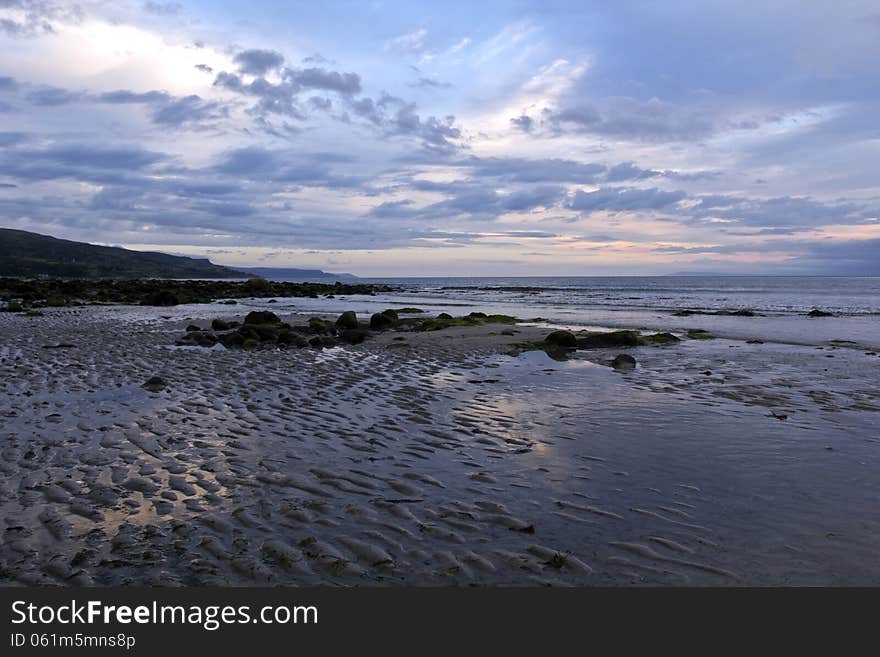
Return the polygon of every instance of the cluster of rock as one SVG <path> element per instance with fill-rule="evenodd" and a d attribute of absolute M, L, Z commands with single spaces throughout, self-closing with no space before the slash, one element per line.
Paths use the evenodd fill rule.
<path fill-rule="evenodd" d="M 220 280 L 103 279 L 77 279 L 43 278 L 28 279 L 0 277 L 0 300 L 17 303 L 24 307 L 62 306 L 101 303 L 115 303 L 156 306 L 172 306 L 184 303 L 209 303 L 216 300 L 258 297 L 311 297 L 359 294 L 364 295 L 394 291 L 394 287 L 383 285 L 354 284 L 337 282 L 333 284 L 278 282 L 257 278 L 246 281 Z"/>
<path fill-rule="evenodd" d="M 665 332 L 643 335 L 639 331 L 625 330 L 606 332 L 583 332 L 576 334 L 566 330 L 556 330 L 547 335 L 543 341 L 514 344 L 515 352 L 534 350 L 543 350 L 552 358 L 559 360 L 566 360 L 571 352 L 578 350 L 634 347 L 677 343 L 681 340 L 671 333 Z M 632 369 L 637 365 L 632 355 L 620 354 L 609 363 L 616 369 Z"/>
<path fill-rule="evenodd" d="M 373 314 L 368 322 L 361 322 L 354 311 L 343 312 L 335 321 L 312 317 L 305 325 L 292 325 L 283 321 L 274 313 L 267 311 L 256 311 L 248 313 L 242 322 L 213 319 L 209 328 L 192 323 L 187 327 L 186 332 L 176 343 L 181 346 L 211 347 L 220 344 L 228 348 L 254 349 L 261 346 L 330 347 L 339 344 L 360 344 L 374 332 L 390 330 L 421 331 L 436 330 L 450 326 L 475 326 L 490 323 L 514 323 L 516 319 L 508 316 L 473 313 L 464 317 L 453 317 L 444 313 L 435 318 L 401 317 L 404 313 L 411 315 L 423 312 L 415 308 L 404 308 L 399 310 L 387 309 Z"/>

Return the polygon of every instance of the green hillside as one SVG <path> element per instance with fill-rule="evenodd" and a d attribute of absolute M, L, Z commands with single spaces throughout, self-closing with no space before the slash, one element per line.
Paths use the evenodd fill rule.
<path fill-rule="evenodd" d="M 0 228 L 0 276 L 17 277 L 46 276 L 76 278 L 240 278 L 247 275 L 213 263 L 206 259 L 198 259 L 153 252 L 141 252 L 115 247 L 101 246 L 55 238 L 25 231 Z"/>

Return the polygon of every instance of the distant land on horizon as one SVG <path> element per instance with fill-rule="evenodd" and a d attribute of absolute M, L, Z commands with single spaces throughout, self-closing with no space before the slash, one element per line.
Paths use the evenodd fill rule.
<path fill-rule="evenodd" d="M 76 278 L 247 278 L 246 273 L 212 263 L 208 260 L 155 252 L 140 252 L 119 247 L 103 246 L 67 240 L 16 229 L 0 228 L 0 276 L 30 277 L 43 276 Z"/>
<path fill-rule="evenodd" d="M 241 267 L 241 271 L 263 278 L 269 279 L 292 280 L 331 279 L 345 280 L 348 279 L 357 279 L 358 277 L 349 273 L 333 273 L 315 269 L 306 269 L 277 267 Z"/>

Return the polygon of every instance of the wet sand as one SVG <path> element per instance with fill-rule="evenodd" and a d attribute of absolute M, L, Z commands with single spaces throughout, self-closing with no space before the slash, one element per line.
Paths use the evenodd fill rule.
<path fill-rule="evenodd" d="M 303 585 L 374 586 L 427 585 L 880 585 L 880 479 L 876 478 L 880 412 L 880 358 L 854 348 L 713 340 L 627 350 L 640 364 L 622 373 L 606 365 L 622 349 L 580 351 L 568 362 L 551 361 L 542 351 L 510 357 L 510 343 L 543 338 L 550 330 L 541 326 L 481 326 L 422 333 L 386 332 L 360 345 L 324 349 L 231 350 L 173 346 L 189 322 L 235 317 L 235 309 L 208 304 L 159 310 L 121 306 L 47 310 L 44 316 L 0 315 L 0 585 Z M 155 393 L 141 387 L 153 375 L 168 383 Z"/>

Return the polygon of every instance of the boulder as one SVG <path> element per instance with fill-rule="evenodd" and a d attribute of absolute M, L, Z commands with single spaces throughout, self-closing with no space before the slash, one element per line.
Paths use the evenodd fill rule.
<path fill-rule="evenodd" d="M 201 327 L 194 324 L 190 324 L 185 328 L 186 332 L 190 332 L 201 331 Z"/>
<path fill-rule="evenodd" d="M 278 344 L 292 346 L 300 348 L 307 346 L 308 344 L 307 340 L 301 335 L 293 331 L 286 331 L 279 334 L 278 339 Z"/>
<path fill-rule="evenodd" d="M 365 329 L 355 328 L 350 328 L 342 331 L 339 335 L 340 340 L 349 344 L 359 344 L 365 341 L 369 335 L 369 331 Z"/>
<path fill-rule="evenodd" d="M 145 298 L 141 303 L 141 305 L 164 307 L 176 306 L 180 303 L 179 299 L 174 293 L 169 290 L 160 290 Z"/>
<path fill-rule="evenodd" d="M 635 358 L 627 354 L 619 354 L 611 361 L 611 365 L 614 369 L 625 370 L 635 369 L 637 363 Z"/>
<path fill-rule="evenodd" d="M 343 329 L 358 329 L 358 321 L 356 313 L 353 311 L 344 311 L 337 319 L 335 323 L 338 328 Z"/>
<path fill-rule="evenodd" d="M 213 330 L 220 331 L 226 331 L 232 328 L 229 323 L 221 319 L 213 319 L 211 325 Z"/>
<path fill-rule="evenodd" d="M 142 386 L 145 389 L 152 392 L 157 392 L 162 389 L 167 385 L 164 379 L 158 376 L 153 376 L 145 382 Z"/>
<path fill-rule="evenodd" d="M 374 330 L 384 330 L 393 327 L 396 322 L 397 321 L 385 312 L 380 313 L 376 313 L 371 316 L 370 323 L 370 328 Z"/>
<path fill-rule="evenodd" d="M 641 342 L 638 332 L 627 330 L 622 330 L 618 331 L 593 333 L 581 336 L 577 338 L 577 347 L 582 349 L 621 347 L 632 347 L 639 346 Z"/>
<path fill-rule="evenodd" d="M 247 324 L 264 324 L 279 323 L 280 321 L 277 315 L 269 311 L 252 311 L 245 316 L 244 323 Z"/>
<path fill-rule="evenodd" d="M 814 308 L 806 315 L 813 318 L 820 317 L 829 317 L 834 316 L 832 312 L 824 311 L 817 308 Z"/>
<path fill-rule="evenodd" d="M 546 343 L 565 348 L 576 348 L 578 344 L 575 335 L 569 331 L 563 330 L 558 330 L 550 333 L 545 339 Z"/>

